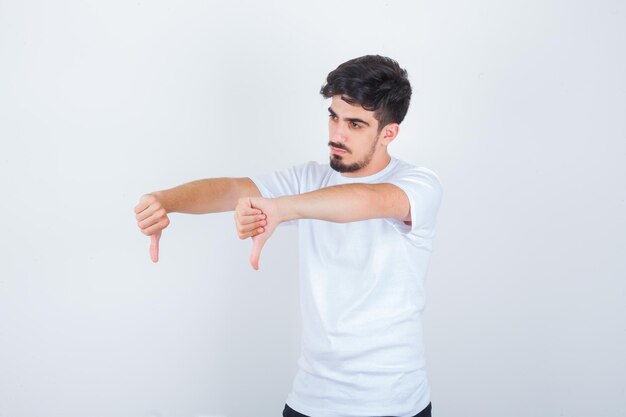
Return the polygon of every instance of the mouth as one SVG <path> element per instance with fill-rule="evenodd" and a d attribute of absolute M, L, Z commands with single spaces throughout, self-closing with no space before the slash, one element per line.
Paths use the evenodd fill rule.
<path fill-rule="evenodd" d="M 334 146 L 331 146 L 329 147 L 332 154 L 337 155 L 344 155 L 344 154 L 348 153 L 346 150 L 333 147 Z"/>

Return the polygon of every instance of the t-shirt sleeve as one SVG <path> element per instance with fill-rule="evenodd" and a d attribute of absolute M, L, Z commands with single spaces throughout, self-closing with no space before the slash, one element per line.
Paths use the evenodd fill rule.
<path fill-rule="evenodd" d="M 442 194 L 442 187 L 438 178 L 434 172 L 424 168 L 413 168 L 402 172 L 402 174 L 391 179 L 387 182 L 397 186 L 404 191 L 408 198 L 410 204 L 411 218 L 411 224 L 407 225 L 403 221 L 396 219 L 389 219 L 396 229 L 401 232 L 413 237 L 431 238 L 434 237 L 437 214 L 441 202 Z"/>
<path fill-rule="evenodd" d="M 275 171 L 267 174 L 249 177 L 258 188 L 262 196 L 266 198 L 276 198 L 287 195 L 294 195 L 303 193 L 303 184 L 305 183 L 307 171 L 312 163 L 311 162 L 282 170 Z"/>

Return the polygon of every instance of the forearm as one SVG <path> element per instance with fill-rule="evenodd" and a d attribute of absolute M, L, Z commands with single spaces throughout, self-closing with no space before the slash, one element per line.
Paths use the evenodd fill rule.
<path fill-rule="evenodd" d="M 152 193 L 160 202 L 167 213 L 175 212 L 193 214 L 202 214 L 218 212 L 233 211 L 239 198 L 244 197 L 255 197 L 260 196 L 258 189 L 254 183 L 248 178 L 214 178 L 194 181 L 169 189 Z"/>
<path fill-rule="evenodd" d="M 298 195 L 281 197 L 276 200 L 283 221 L 306 218 L 337 222 L 350 222 L 378 218 L 397 218 L 403 220 L 410 220 L 410 206 L 406 196 L 402 190 L 391 184 L 347 184 L 345 185 L 334 186 Z"/>
<path fill-rule="evenodd" d="M 275 199 L 261 198 L 241 198 L 236 207 L 235 219 L 239 236 L 242 240 L 252 236 L 253 246 L 250 261 L 254 269 L 258 269 L 259 256 L 264 244 L 272 235 L 277 226 L 284 221 L 308 218 L 340 223 L 344 223 L 377 218 L 395 218 L 408 222 L 410 218 L 410 204 L 407 196 L 401 188 L 391 184 L 347 184 L 322 189 L 298 195 L 280 197 Z M 254 212 L 255 208 L 261 212 Z"/>

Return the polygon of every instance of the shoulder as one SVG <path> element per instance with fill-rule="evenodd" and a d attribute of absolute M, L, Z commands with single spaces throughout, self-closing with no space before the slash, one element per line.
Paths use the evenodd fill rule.
<path fill-rule="evenodd" d="M 318 162 L 314 161 L 311 161 L 295 166 L 303 172 L 306 172 L 315 175 L 325 175 L 330 169 L 329 164 L 322 164 Z"/>
<path fill-rule="evenodd" d="M 404 191 L 409 201 L 411 217 L 411 230 L 413 234 L 421 233 L 423 237 L 430 237 L 435 226 L 437 213 L 442 199 L 442 186 L 438 175 L 432 170 L 426 167 L 416 166 L 402 161 L 398 161 L 391 174 L 387 182 L 397 186 Z"/>
<path fill-rule="evenodd" d="M 256 177 L 263 176 L 270 176 L 274 175 L 283 176 L 290 176 L 300 178 L 304 176 L 311 175 L 321 174 L 324 172 L 323 165 L 319 163 L 314 161 L 293 165 L 285 168 L 279 168 L 264 174 L 258 175 Z"/>
<path fill-rule="evenodd" d="M 389 178 L 390 181 L 407 181 L 430 188 L 437 191 L 441 192 L 442 186 L 439 176 L 432 170 L 428 168 L 420 166 L 417 166 L 401 160 L 396 160 L 396 164 L 390 173 Z"/>
<path fill-rule="evenodd" d="M 328 164 L 324 165 L 314 161 L 295 165 L 285 169 L 279 169 L 269 173 L 252 177 L 251 180 L 257 185 L 263 196 L 272 198 L 284 195 L 290 195 L 303 193 L 320 187 L 330 176 Z"/>

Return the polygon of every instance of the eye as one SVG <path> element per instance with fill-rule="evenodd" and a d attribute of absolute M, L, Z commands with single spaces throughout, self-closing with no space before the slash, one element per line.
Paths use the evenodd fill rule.
<path fill-rule="evenodd" d="M 332 120 L 337 120 L 337 116 L 334 114 L 329 114 L 329 118 Z"/>
<path fill-rule="evenodd" d="M 361 125 L 359 123 L 355 122 L 350 122 L 350 126 L 355 129 L 357 129 L 361 127 Z"/>

